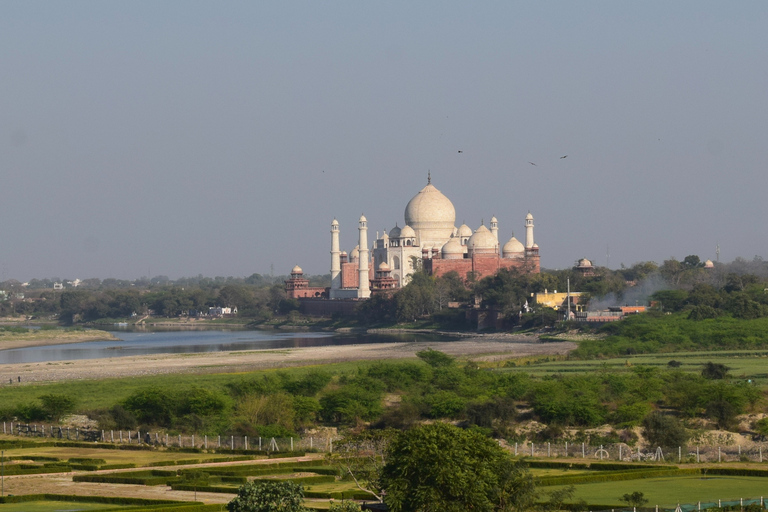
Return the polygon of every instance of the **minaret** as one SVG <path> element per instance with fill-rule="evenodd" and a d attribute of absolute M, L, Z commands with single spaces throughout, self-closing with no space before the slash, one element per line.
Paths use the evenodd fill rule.
<path fill-rule="evenodd" d="M 534 220 L 532 215 L 529 211 L 525 219 L 526 236 L 525 243 L 525 249 L 531 249 L 534 244 L 534 234 L 533 236 Z"/>
<path fill-rule="evenodd" d="M 359 222 L 359 275 L 358 298 L 370 298 L 369 265 L 369 252 L 367 240 L 367 220 L 365 216 L 361 215 Z"/>
<path fill-rule="evenodd" d="M 490 223 L 491 228 L 490 230 L 496 239 L 497 243 L 499 241 L 498 234 L 498 221 L 496 217 L 492 216 Z"/>
<path fill-rule="evenodd" d="M 331 276 L 331 289 L 340 289 L 340 256 L 339 233 L 339 223 L 335 218 L 331 224 L 331 268 L 330 272 Z"/>

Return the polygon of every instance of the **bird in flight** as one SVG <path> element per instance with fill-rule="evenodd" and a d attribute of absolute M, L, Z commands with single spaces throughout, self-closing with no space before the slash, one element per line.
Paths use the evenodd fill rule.
<path fill-rule="evenodd" d="M 560 157 L 560 159 L 564 159 L 567 158 L 568 155 L 563 155 L 565 156 Z"/>
<path fill-rule="evenodd" d="M 458 150 L 458 153 L 463 153 L 463 151 L 462 150 Z"/>
<path fill-rule="evenodd" d="M 529 161 L 528 163 L 534 166 L 538 165 L 534 163 Z"/>

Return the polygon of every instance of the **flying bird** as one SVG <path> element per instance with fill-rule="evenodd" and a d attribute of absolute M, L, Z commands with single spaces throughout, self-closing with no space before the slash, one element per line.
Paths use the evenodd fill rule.
<path fill-rule="evenodd" d="M 462 150 L 458 150 L 458 153 L 463 153 L 463 151 Z"/>
<path fill-rule="evenodd" d="M 534 166 L 536 166 L 538 165 L 534 163 L 529 161 L 528 163 Z"/>
<path fill-rule="evenodd" d="M 568 155 L 563 155 L 565 156 L 560 157 L 560 159 L 564 159 L 567 158 Z"/>

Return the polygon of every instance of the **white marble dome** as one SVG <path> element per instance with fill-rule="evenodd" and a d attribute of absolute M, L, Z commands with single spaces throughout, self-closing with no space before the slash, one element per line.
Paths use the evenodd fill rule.
<path fill-rule="evenodd" d="M 464 250 L 463 246 L 459 242 L 458 238 L 455 237 L 450 239 L 447 243 L 442 246 L 441 253 L 443 259 L 462 259 L 464 254 Z"/>
<path fill-rule="evenodd" d="M 449 240 L 455 229 L 455 208 L 451 201 L 429 182 L 425 187 L 418 192 L 407 204 L 404 215 L 406 224 L 412 227 L 417 232 L 420 244 L 429 243 L 441 246 Z"/>
<path fill-rule="evenodd" d="M 502 249 L 502 255 L 504 258 L 519 257 L 524 257 L 524 253 L 525 249 L 522 243 L 517 239 L 513 235 L 507 243 L 505 243 Z"/>
<path fill-rule="evenodd" d="M 457 235 L 459 237 L 471 237 L 473 233 L 470 227 L 465 224 L 463 224 L 458 228 Z"/>
<path fill-rule="evenodd" d="M 416 234 L 414 230 L 411 226 L 407 225 L 401 229 L 400 238 L 415 238 Z"/>
<path fill-rule="evenodd" d="M 496 238 L 485 225 L 481 225 L 473 234 L 468 241 L 467 244 L 470 254 L 496 253 L 498 248 L 498 242 Z"/>
<path fill-rule="evenodd" d="M 303 272 L 302 268 L 297 265 L 293 267 L 293 268 L 291 271 L 292 274 L 302 274 Z"/>

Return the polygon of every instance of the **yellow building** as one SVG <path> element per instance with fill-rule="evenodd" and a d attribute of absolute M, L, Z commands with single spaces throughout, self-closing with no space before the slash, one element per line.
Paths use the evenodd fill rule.
<path fill-rule="evenodd" d="M 532 294 L 534 299 L 534 303 L 557 310 L 564 309 L 567 307 L 568 293 L 564 292 L 559 293 L 555 290 L 554 292 L 548 292 L 546 289 L 545 292 Z M 571 312 L 581 311 L 584 308 L 578 304 L 578 298 L 581 294 L 581 292 L 570 292 L 571 302 Z"/>

